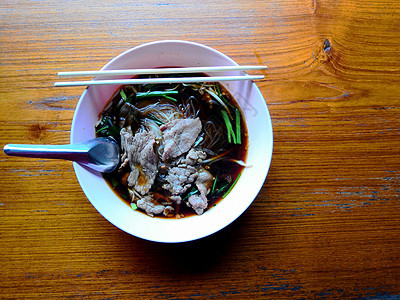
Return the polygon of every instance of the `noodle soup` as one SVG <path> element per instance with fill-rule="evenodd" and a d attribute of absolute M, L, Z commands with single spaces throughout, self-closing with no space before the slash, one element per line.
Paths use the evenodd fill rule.
<path fill-rule="evenodd" d="M 248 140 L 246 125 L 241 110 L 232 95 L 219 83 L 197 83 L 193 84 L 160 84 L 130 85 L 120 88 L 108 103 L 95 127 L 97 136 L 111 136 L 119 143 L 121 150 L 121 160 L 119 168 L 111 174 L 102 174 L 109 184 L 119 197 L 134 209 L 141 211 L 150 216 L 178 218 L 202 214 L 214 206 L 229 193 L 239 178 L 242 170 L 246 166 L 247 144 Z"/>

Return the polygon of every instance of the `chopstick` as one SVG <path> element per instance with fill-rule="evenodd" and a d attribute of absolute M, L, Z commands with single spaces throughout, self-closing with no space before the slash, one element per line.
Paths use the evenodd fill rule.
<path fill-rule="evenodd" d="M 193 73 L 200 72 L 210 72 L 233 71 L 241 71 L 258 70 L 262 70 L 267 69 L 267 66 L 261 65 L 251 65 L 245 66 L 225 66 L 203 67 L 198 67 L 166 68 L 144 69 L 136 69 L 114 70 L 88 71 L 76 71 L 62 72 L 58 72 L 58 77 L 75 76 L 85 76 L 108 75 L 131 75 L 154 74 Z"/>
<path fill-rule="evenodd" d="M 189 77 L 167 78 L 154 78 L 132 79 L 126 79 L 104 80 L 78 81 L 64 82 L 55 82 L 53 86 L 57 87 L 82 86 L 107 85 L 119 85 L 138 84 L 161 83 L 182 83 L 205 82 L 213 82 L 228 81 L 251 80 L 264 79 L 264 76 L 260 75 L 248 75 L 246 76 L 219 76 L 209 77 L 205 76 L 201 77 Z"/>

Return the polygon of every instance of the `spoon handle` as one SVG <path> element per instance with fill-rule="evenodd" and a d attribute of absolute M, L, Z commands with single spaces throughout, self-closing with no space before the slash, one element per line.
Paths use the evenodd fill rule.
<path fill-rule="evenodd" d="M 63 159 L 75 161 L 87 161 L 89 157 L 87 147 L 83 147 L 82 144 L 78 145 L 77 144 L 59 145 L 40 145 L 18 144 L 8 144 L 3 147 L 3 151 L 8 155 L 13 156 L 29 157 L 36 158 L 59 159 Z"/>
<path fill-rule="evenodd" d="M 113 138 L 99 137 L 84 142 L 72 144 L 58 145 L 41 145 L 19 144 L 6 144 L 3 149 L 6 155 L 17 156 L 38 158 L 53 159 L 61 159 L 74 161 L 97 172 L 108 173 L 114 171 L 119 164 L 120 158 L 119 146 Z"/>

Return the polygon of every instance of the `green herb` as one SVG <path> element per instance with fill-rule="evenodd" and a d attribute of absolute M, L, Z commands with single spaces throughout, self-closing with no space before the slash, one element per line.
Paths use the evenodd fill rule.
<path fill-rule="evenodd" d="M 136 204 L 132 202 L 130 205 L 133 210 L 137 210 L 137 205 Z"/>
<path fill-rule="evenodd" d="M 120 95 L 125 102 L 127 101 L 127 97 L 123 89 L 120 90 Z"/>
<path fill-rule="evenodd" d="M 141 99 L 155 97 L 164 97 L 172 95 L 177 95 L 178 93 L 178 91 L 171 90 L 169 91 L 156 91 L 138 92 L 136 95 L 136 99 Z"/>
<path fill-rule="evenodd" d="M 218 175 L 215 176 L 217 177 L 215 177 L 211 191 L 211 194 L 214 192 L 216 185 L 218 177 Z"/>
<path fill-rule="evenodd" d="M 120 129 L 116 126 L 113 123 L 110 117 L 108 116 L 106 116 L 102 118 L 100 123 L 96 128 L 96 134 L 99 134 L 99 136 L 111 136 L 118 139 Z"/>
<path fill-rule="evenodd" d="M 101 129 L 96 130 L 96 134 L 104 130 L 109 128 L 109 127 L 107 124 L 106 126 L 99 128 Z"/>
<path fill-rule="evenodd" d="M 220 87 L 218 83 L 216 83 L 216 88 L 218 95 L 225 103 L 231 107 L 231 108 L 236 109 L 235 106 L 230 103 L 223 95 L 220 89 Z"/>
<path fill-rule="evenodd" d="M 107 129 L 107 135 L 115 137 L 119 135 L 120 129 L 112 123 L 112 122 L 111 118 L 105 118 L 105 121 L 102 122 L 110 124 L 109 125 L 109 127 Z"/>
<path fill-rule="evenodd" d="M 217 100 L 217 101 L 220 105 L 224 107 L 230 118 L 232 119 L 232 116 L 231 116 L 229 108 L 227 107 L 223 100 L 210 89 L 205 89 L 206 92 L 216 100 Z"/>
<path fill-rule="evenodd" d="M 166 99 L 170 100 L 174 102 L 176 102 L 178 101 L 174 98 L 166 95 L 162 96 Z"/>
<path fill-rule="evenodd" d="M 194 186 L 191 191 L 182 199 L 183 201 L 187 199 L 191 196 L 197 193 L 198 191 Z"/>
<path fill-rule="evenodd" d="M 228 187 L 230 183 L 228 183 L 226 184 L 218 189 L 217 188 L 216 193 L 219 193 L 223 191 Z"/>
<path fill-rule="evenodd" d="M 160 126 L 161 125 L 166 124 L 157 118 L 157 117 L 150 113 L 149 115 L 148 113 L 148 118 L 152 120 L 158 125 Z"/>
<path fill-rule="evenodd" d="M 239 173 L 239 174 L 233 183 L 228 190 L 222 197 L 223 198 L 224 198 L 228 195 L 235 185 L 239 179 L 241 175 L 241 173 Z"/>
<path fill-rule="evenodd" d="M 236 139 L 235 134 L 232 127 L 231 123 L 227 114 L 226 111 L 222 110 L 221 109 L 221 113 L 225 123 L 227 129 L 228 137 L 228 142 L 231 143 L 236 144 Z"/>
<path fill-rule="evenodd" d="M 219 96 L 221 97 L 222 95 L 219 84 L 218 83 L 218 82 L 215 84 L 216 88 L 217 91 Z"/>
<path fill-rule="evenodd" d="M 236 123 L 236 140 L 237 144 L 241 144 L 241 135 L 240 112 L 237 108 L 235 111 Z"/>
<path fill-rule="evenodd" d="M 229 187 L 231 183 L 224 179 L 222 179 L 216 176 L 216 177 L 214 181 L 213 186 L 209 194 L 210 197 L 214 197 L 219 195 L 223 192 Z M 218 186 L 219 184 L 219 188 Z"/>

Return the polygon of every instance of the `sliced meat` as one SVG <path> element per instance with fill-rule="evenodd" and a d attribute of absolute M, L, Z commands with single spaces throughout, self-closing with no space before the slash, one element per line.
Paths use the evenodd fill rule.
<path fill-rule="evenodd" d="M 133 137 L 132 142 L 127 149 L 129 164 L 131 168 L 131 173 L 128 178 L 128 185 L 133 187 L 137 191 L 143 195 L 147 194 L 153 184 L 158 172 L 158 159 L 154 147 L 156 135 L 152 132 L 143 131 L 143 132 L 138 133 Z"/>
<path fill-rule="evenodd" d="M 132 144 L 133 136 L 132 131 L 130 127 L 125 127 L 127 128 L 122 128 L 120 132 L 121 140 L 121 147 L 123 151 L 127 151 L 125 150 Z"/>
<path fill-rule="evenodd" d="M 160 128 L 163 133 L 164 145 L 164 152 L 162 156 L 162 161 L 167 161 L 168 159 L 175 158 L 185 153 L 190 150 L 197 138 L 202 128 L 201 122 L 199 118 L 194 119 L 180 119 L 174 120 L 163 125 Z"/>
<path fill-rule="evenodd" d="M 129 164 L 128 156 L 126 150 L 132 143 L 133 137 L 132 131 L 129 126 L 126 128 L 122 128 L 120 132 L 121 142 L 121 147 L 122 153 L 121 162 L 122 162 L 119 169 L 121 170 L 122 169 Z"/>
<path fill-rule="evenodd" d="M 179 163 L 192 166 L 198 163 L 201 163 L 207 156 L 205 152 L 201 150 L 198 150 L 193 148 L 187 153 L 186 158 L 182 158 Z"/>
<path fill-rule="evenodd" d="M 207 207 L 207 201 L 204 201 L 204 199 L 198 195 L 193 195 L 189 197 L 187 205 L 193 208 L 195 212 L 199 215 L 203 214 L 204 211 Z"/>
<path fill-rule="evenodd" d="M 170 200 L 176 202 L 178 204 L 180 204 L 182 199 L 180 196 L 172 196 L 171 195 Z"/>
<path fill-rule="evenodd" d="M 138 191 L 139 191 L 141 185 L 142 187 L 143 183 L 144 182 L 138 183 L 139 179 L 139 176 L 141 176 L 141 181 L 144 180 L 145 180 L 143 176 L 145 176 L 140 172 L 141 168 L 139 166 L 135 166 L 132 168 L 131 166 L 131 171 L 127 179 L 128 185 L 128 186 L 136 188 L 134 189 Z"/>
<path fill-rule="evenodd" d="M 171 206 L 166 206 L 163 212 L 164 215 L 168 217 L 172 217 L 174 214 L 174 208 Z"/>
<path fill-rule="evenodd" d="M 121 158 L 121 162 L 122 162 L 119 169 L 121 170 L 122 169 L 128 165 L 129 163 L 129 158 L 128 160 L 127 155 L 125 152 Z"/>
<path fill-rule="evenodd" d="M 137 207 L 145 211 L 148 215 L 153 217 L 155 214 L 159 214 L 163 213 L 165 208 L 164 206 L 160 204 L 149 196 L 145 196 L 137 201 Z"/>
<path fill-rule="evenodd" d="M 172 195 L 175 196 L 181 195 L 187 191 L 187 190 L 196 179 L 198 175 L 196 168 L 189 166 L 184 167 L 174 167 L 170 169 L 166 179 L 168 183 L 164 184 L 163 188 L 171 192 Z M 179 204 L 181 199 L 170 197 Z"/>
<path fill-rule="evenodd" d="M 198 176 L 195 182 L 196 186 L 200 192 L 200 195 L 203 200 L 203 202 L 207 203 L 208 202 L 207 195 L 211 187 L 213 180 L 213 176 L 205 169 L 201 167 L 198 170 Z"/>

